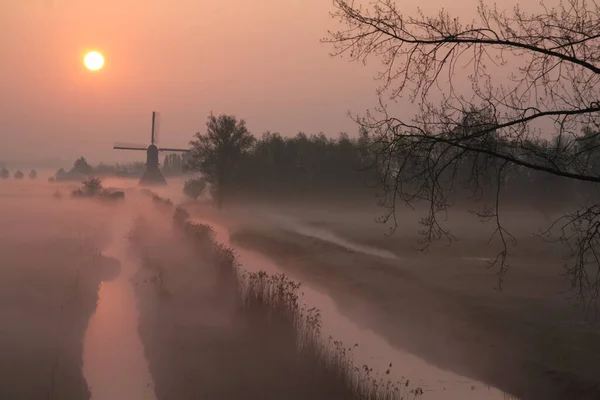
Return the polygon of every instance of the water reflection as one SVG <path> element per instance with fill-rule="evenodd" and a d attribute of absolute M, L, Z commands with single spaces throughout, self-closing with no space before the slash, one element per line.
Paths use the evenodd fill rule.
<path fill-rule="evenodd" d="M 122 207 L 115 219 L 112 244 L 103 252 L 105 256 L 113 257 L 121 261 L 121 274 L 113 281 L 103 282 L 100 287 L 98 307 L 89 324 L 84 343 L 84 360 L 83 370 L 92 394 L 91 400 L 155 400 L 154 387 L 138 331 L 139 314 L 134 291 L 130 281 L 135 271 L 136 265 L 126 254 L 126 236 L 131 222 L 129 210 Z"/>
<path fill-rule="evenodd" d="M 390 380 L 409 380 L 409 387 L 414 388 L 420 387 L 424 392 L 423 399 L 439 400 L 506 400 L 515 398 L 497 389 L 483 383 L 438 368 L 411 354 L 392 347 L 387 341 L 373 331 L 362 329 L 350 319 L 341 314 L 332 299 L 326 294 L 304 283 L 302 289 L 304 302 L 310 307 L 318 307 L 321 311 L 323 326 L 322 332 L 324 341 L 328 339 L 331 334 L 336 340 L 341 340 L 346 346 L 359 345 L 353 351 L 355 364 L 360 365 L 367 364 L 376 372 L 384 374 L 391 362 Z M 234 248 L 243 269 L 253 272 L 263 270 L 268 273 L 280 273 L 284 271 L 267 257 L 259 253 L 244 248 Z M 215 232 L 217 241 L 233 248 L 229 239 L 229 231 L 224 227 L 209 221 L 194 218 L 194 222 L 212 225 Z M 285 273 L 296 279 L 293 274 Z"/>

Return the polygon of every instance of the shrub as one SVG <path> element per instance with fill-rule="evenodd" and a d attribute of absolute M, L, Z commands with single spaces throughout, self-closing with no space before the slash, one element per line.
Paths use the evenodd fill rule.
<path fill-rule="evenodd" d="M 92 197 L 98 195 L 102 192 L 102 183 L 100 179 L 96 177 L 89 177 L 84 180 L 81 187 L 72 191 L 72 196 L 77 197 Z"/>
<path fill-rule="evenodd" d="M 189 197 L 195 201 L 203 194 L 207 186 L 205 179 L 201 178 L 195 178 L 186 181 L 184 185 L 183 191 L 185 195 Z"/>

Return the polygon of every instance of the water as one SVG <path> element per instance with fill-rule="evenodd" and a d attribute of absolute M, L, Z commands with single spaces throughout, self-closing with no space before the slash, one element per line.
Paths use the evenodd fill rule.
<path fill-rule="evenodd" d="M 358 344 L 353 350 L 355 365 L 367 364 L 377 373 L 384 374 L 391 362 L 393 366 L 389 376 L 392 381 L 400 381 L 409 380 L 409 387 L 413 389 L 420 387 L 424 392 L 422 398 L 429 400 L 503 400 L 515 398 L 497 389 L 487 385 L 436 367 L 413 355 L 395 348 L 373 331 L 361 328 L 350 319 L 341 314 L 332 299 L 326 294 L 304 283 L 301 290 L 304 303 L 309 307 L 318 307 L 321 311 L 323 340 L 328 340 L 329 336 L 341 341 L 348 347 Z M 284 272 L 281 268 L 268 258 L 257 252 L 237 247 L 235 251 L 242 268 L 248 271 L 255 272 L 262 270 L 271 274 Z M 230 247 L 229 234 L 227 228 L 206 220 L 194 219 L 194 222 L 212 225 L 215 232 L 216 240 Z M 368 249 L 371 255 L 384 256 L 375 249 Z M 321 238 L 333 236 L 322 232 L 317 232 Z M 293 279 L 298 280 L 293 274 L 285 273 Z"/>
<path fill-rule="evenodd" d="M 400 258 L 390 251 L 385 250 L 352 242 L 346 239 L 340 237 L 329 230 L 308 225 L 286 216 L 271 214 L 270 219 L 274 222 L 278 223 L 285 230 L 305 236 L 317 238 L 332 243 L 349 250 L 386 259 L 398 260 Z"/>
<path fill-rule="evenodd" d="M 99 300 L 96 311 L 89 324 L 84 341 L 83 372 L 92 394 L 91 400 L 155 400 L 154 387 L 138 330 L 139 313 L 133 286 L 130 281 L 137 268 L 135 261 L 129 258 L 126 251 L 127 245 L 126 237 L 132 222 L 134 204 L 127 200 L 127 205 L 121 207 L 114 216 L 113 241 L 103 253 L 106 256 L 118 259 L 121 263 L 121 271 L 116 280 L 102 283 L 99 292 Z"/>

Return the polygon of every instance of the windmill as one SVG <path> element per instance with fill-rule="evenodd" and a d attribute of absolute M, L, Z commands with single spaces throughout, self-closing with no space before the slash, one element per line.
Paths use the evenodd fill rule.
<path fill-rule="evenodd" d="M 158 118 L 159 114 L 153 111 L 152 118 L 151 143 L 149 146 L 132 144 L 115 143 L 113 149 L 124 150 L 146 151 L 147 157 L 146 166 L 146 170 L 140 180 L 140 185 L 166 185 L 167 183 L 159 168 L 159 152 L 180 152 L 185 153 L 191 151 L 188 149 L 162 148 L 157 147 L 156 142 L 158 131 Z"/>

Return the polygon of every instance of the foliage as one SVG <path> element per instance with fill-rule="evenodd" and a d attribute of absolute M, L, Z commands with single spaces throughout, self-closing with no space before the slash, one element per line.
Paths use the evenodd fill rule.
<path fill-rule="evenodd" d="M 219 207 L 221 207 L 232 183 L 234 169 L 238 166 L 242 157 L 253 145 L 254 139 L 247 129 L 244 120 L 239 120 L 233 115 L 223 115 L 215 116 L 211 113 L 206 122 L 207 129 L 205 134 L 198 132 L 190 143 L 192 149 L 188 165 L 190 170 L 201 172 L 210 186 Z"/>
<path fill-rule="evenodd" d="M 37 173 L 35 169 L 32 169 L 29 174 L 29 178 L 32 179 L 36 179 L 37 177 Z"/>
<path fill-rule="evenodd" d="M 596 143 L 600 130 L 598 88 L 600 77 L 598 53 L 600 6 L 583 0 L 568 0 L 551 9 L 541 4 L 539 13 L 529 14 L 516 7 L 511 14 L 479 1 L 478 20 L 465 25 L 443 10 L 433 17 L 419 13 L 414 16 L 403 15 L 393 0 L 380 0 L 365 8 L 349 0 L 334 0 L 335 16 L 346 28 L 332 33 L 325 41 L 334 45 L 334 55 L 347 54 L 353 62 L 375 57 L 382 62 L 379 107 L 355 120 L 371 134 L 375 146 L 372 168 L 378 171 L 389 209 L 388 219 L 395 221 L 396 204 L 423 201 L 429 203 L 428 212 L 422 221 L 425 247 L 431 242 L 442 238 L 453 239 L 437 218 L 452 205 L 454 191 L 466 182 L 474 194 L 486 193 L 493 205 L 485 205 L 475 213 L 496 225 L 495 235 L 501 240 L 504 248 L 494 263 L 499 266 L 500 286 L 507 264 L 508 247 L 514 241 L 503 225 L 499 205 L 508 182 L 522 186 L 534 182 L 536 186 L 552 188 L 549 194 L 566 196 L 574 187 L 590 195 L 583 198 L 563 197 L 572 201 L 572 210 L 557 222 L 557 240 L 568 243 L 574 250 L 572 261 L 566 270 L 578 300 L 590 306 L 600 299 L 600 262 L 597 256 L 600 243 L 600 211 L 595 190 L 588 185 L 600 183 L 600 176 L 596 173 L 598 157 Z M 412 119 L 404 119 L 392 114 L 383 98 L 385 93 L 394 101 L 406 96 L 418 109 Z M 460 75 L 467 67 L 469 75 Z"/>
<path fill-rule="evenodd" d="M 19 170 L 14 173 L 14 178 L 18 180 L 20 180 L 24 178 L 24 173 L 21 171 Z"/>
<path fill-rule="evenodd" d="M 2 168 L 2 170 L 0 170 L 0 178 L 4 179 L 8 179 L 10 177 L 10 173 L 6 168 Z"/>
<path fill-rule="evenodd" d="M 92 195 L 99 193 L 102 189 L 102 182 L 100 178 L 94 177 L 88 177 L 82 184 L 82 185 L 86 193 L 88 193 Z"/>
<path fill-rule="evenodd" d="M 90 197 L 95 196 L 101 193 L 103 188 L 101 179 L 96 177 L 88 177 L 82 182 L 82 186 L 80 188 L 76 189 L 71 194 L 76 197 Z"/>
<path fill-rule="evenodd" d="M 244 156 L 236 172 L 235 187 L 236 197 L 259 195 L 274 198 L 281 196 L 327 195 L 355 197 L 365 192 L 365 187 L 369 182 L 371 176 L 360 172 L 367 159 L 362 150 L 368 137 L 362 135 L 358 138 L 351 138 L 345 133 L 340 134 L 337 139 L 328 138 L 325 134 L 311 135 L 300 133 L 293 137 L 283 137 L 279 134 L 266 132 Z"/>
<path fill-rule="evenodd" d="M 186 154 L 169 154 L 164 157 L 164 160 L 162 166 L 162 171 L 164 175 L 170 176 L 174 176 L 183 174 L 184 170 L 184 165 L 186 162 Z"/>
<path fill-rule="evenodd" d="M 196 178 L 185 181 L 183 190 L 184 194 L 194 200 L 197 200 L 199 196 L 203 194 L 207 186 L 206 181 L 202 178 Z"/>
<path fill-rule="evenodd" d="M 83 181 L 81 187 L 76 189 L 72 191 L 72 197 L 94 197 L 99 198 L 105 200 L 119 200 L 124 199 L 125 193 L 122 191 L 108 190 L 110 189 L 103 188 L 101 179 L 97 177 L 90 176 Z"/>
<path fill-rule="evenodd" d="M 83 175 L 89 175 L 93 173 L 93 169 L 92 167 L 87 161 L 84 157 L 80 157 L 74 162 L 73 166 L 72 171 Z"/>

